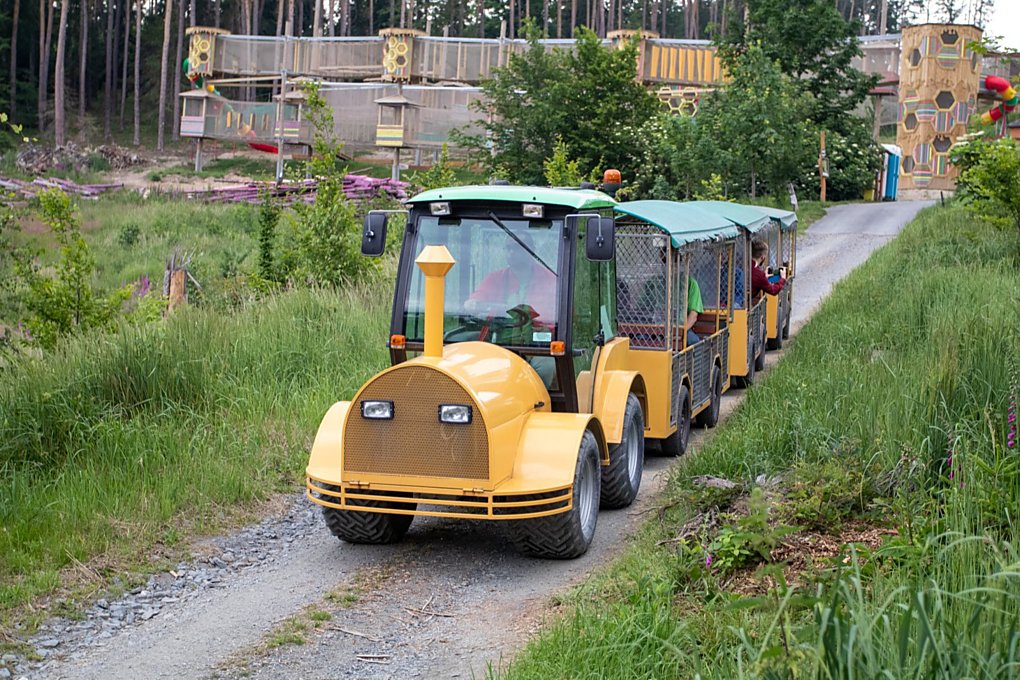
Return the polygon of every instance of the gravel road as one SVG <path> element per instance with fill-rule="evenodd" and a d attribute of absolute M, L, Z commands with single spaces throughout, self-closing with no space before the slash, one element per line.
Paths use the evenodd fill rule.
<path fill-rule="evenodd" d="M 258 524 L 202 544 L 199 556 L 117 599 L 99 600 L 81 620 L 51 619 L 32 641 L 40 660 L 30 662 L 14 655 L 4 655 L 0 678 L 195 678 L 199 677 L 310 678 L 465 678 L 483 676 L 489 664 L 498 667 L 557 609 L 553 595 L 582 580 L 621 550 L 655 501 L 672 461 L 650 456 L 638 501 L 629 509 L 602 512 L 592 548 L 580 559 L 562 562 L 525 559 L 514 553 L 501 524 L 418 517 L 403 543 L 393 546 L 353 546 L 335 540 L 312 505 L 298 493 L 284 502 L 284 510 Z M 834 284 L 896 234 L 927 202 L 835 206 L 800 239 L 792 332 L 803 325 Z M 331 613 L 331 618 L 303 631 L 306 644 L 273 644 L 274 634 L 296 617 L 307 622 L 312 609 Z M 724 415 L 739 403 L 740 390 L 724 397 Z M 695 432 L 694 447 L 706 435 Z"/>

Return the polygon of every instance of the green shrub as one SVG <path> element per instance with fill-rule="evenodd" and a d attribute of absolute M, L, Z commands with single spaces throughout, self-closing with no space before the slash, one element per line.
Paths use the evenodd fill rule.
<path fill-rule="evenodd" d="M 56 188 L 39 193 L 42 220 L 51 228 L 60 247 L 60 257 L 53 276 L 46 275 L 36 267 L 20 266 L 26 289 L 24 305 L 27 313 L 26 322 L 33 340 L 45 348 L 52 348 L 61 337 L 95 328 L 111 328 L 121 306 L 130 295 L 130 287 L 124 287 L 104 297 L 94 290 L 92 282 L 95 272 L 95 262 L 91 252 L 81 234 L 77 218 L 67 195 Z"/>

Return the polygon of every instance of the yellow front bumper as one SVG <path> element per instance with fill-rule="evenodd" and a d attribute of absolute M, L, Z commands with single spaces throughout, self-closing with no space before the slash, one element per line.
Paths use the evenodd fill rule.
<path fill-rule="evenodd" d="M 491 520 L 511 520 L 535 518 L 571 511 L 573 498 L 572 485 L 545 490 L 541 492 L 511 493 L 465 491 L 461 493 L 451 493 L 449 489 L 433 489 L 378 485 L 373 484 L 370 488 L 355 487 L 341 484 L 337 490 L 337 485 L 308 476 L 306 480 L 306 495 L 311 501 L 325 507 L 351 511 L 409 515 Z M 365 507 L 365 501 L 384 503 L 382 507 L 375 505 Z M 391 495 L 387 492 L 412 495 Z"/>

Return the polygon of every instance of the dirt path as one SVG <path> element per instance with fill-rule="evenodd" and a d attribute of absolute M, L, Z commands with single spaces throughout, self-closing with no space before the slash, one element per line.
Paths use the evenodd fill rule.
<path fill-rule="evenodd" d="M 601 513 L 592 549 L 579 560 L 561 562 L 524 559 L 513 551 L 501 525 L 418 517 L 403 544 L 382 547 L 354 546 L 335 541 L 307 502 L 296 496 L 290 513 L 306 535 L 295 536 L 285 527 L 255 534 L 267 556 L 257 565 L 221 577 L 195 579 L 200 585 L 188 597 L 168 597 L 156 614 L 73 649 L 55 634 L 45 663 L 30 674 L 50 678 L 206 677 L 305 678 L 483 678 L 489 663 L 497 667 L 521 646 L 555 608 L 553 595 L 582 580 L 621 550 L 655 502 L 671 461 L 649 457 L 640 496 L 632 508 Z M 836 206 L 800 239 L 792 330 L 800 328 L 834 284 L 896 234 L 926 203 L 896 203 Z M 311 608 L 330 612 L 332 618 L 302 632 L 306 644 L 265 645 L 281 625 Z M 737 406 L 742 393 L 736 390 L 724 397 L 724 415 Z M 691 441 L 696 447 L 705 435 L 699 432 Z"/>

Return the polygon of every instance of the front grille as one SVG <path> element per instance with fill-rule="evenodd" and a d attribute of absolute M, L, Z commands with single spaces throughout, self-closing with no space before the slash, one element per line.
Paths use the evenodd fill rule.
<path fill-rule="evenodd" d="M 421 366 L 404 366 L 383 374 L 366 386 L 358 400 L 388 400 L 394 403 L 394 418 L 390 420 L 370 420 L 360 417 L 360 403 L 352 404 L 344 439 L 343 470 L 346 478 L 358 473 L 477 479 L 489 479 L 489 449 L 486 427 L 478 408 L 466 391 L 453 380 L 437 370 Z M 440 404 L 471 404 L 473 411 L 472 423 L 462 425 L 440 423 L 438 415 Z"/>

